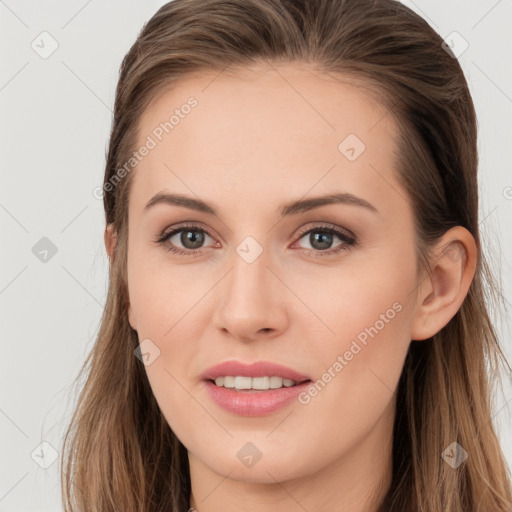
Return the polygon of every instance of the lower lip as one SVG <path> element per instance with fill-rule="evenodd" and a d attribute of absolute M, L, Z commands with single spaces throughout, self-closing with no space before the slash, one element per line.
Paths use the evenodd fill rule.
<path fill-rule="evenodd" d="M 259 416 L 269 414 L 280 409 L 288 404 L 292 401 L 311 384 L 311 380 L 289 387 L 285 387 L 261 391 L 253 390 L 243 390 L 237 391 L 216 385 L 210 381 L 205 381 L 206 387 L 213 401 L 222 408 L 227 411 L 242 416 Z"/>

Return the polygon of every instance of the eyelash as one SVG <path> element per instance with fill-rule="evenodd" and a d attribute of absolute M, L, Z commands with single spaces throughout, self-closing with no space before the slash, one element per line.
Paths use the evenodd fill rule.
<path fill-rule="evenodd" d="M 356 238 L 344 230 L 332 224 L 317 225 L 304 231 L 299 232 L 298 239 L 299 240 L 312 232 L 326 234 L 336 234 L 344 243 L 335 248 L 322 251 L 314 249 L 304 249 L 308 254 L 315 253 L 315 256 L 332 256 L 347 250 L 356 245 Z M 156 238 L 156 243 L 164 247 L 164 249 L 172 253 L 182 255 L 194 255 L 202 252 L 202 248 L 194 250 L 190 249 L 183 250 L 172 245 L 166 244 L 169 239 L 176 234 L 186 230 L 204 233 L 213 238 L 207 231 L 194 224 L 184 224 L 166 233 L 164 232 Z"/>

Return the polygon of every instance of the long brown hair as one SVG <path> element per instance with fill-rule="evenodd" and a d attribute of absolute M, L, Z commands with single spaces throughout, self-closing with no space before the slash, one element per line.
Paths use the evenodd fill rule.
<path fill-rule="evenodd" d="M 110 269 L 107 301 L 96 342 L 79 372 L 85 379 L 65 438 L 62 456 L 62 488 L 65 511 L 119 510 L 125 512 L 167 511 L 184 512 L 189 508 L 190 482 L 187 451 L 166 422 L 151 391 L 143 365 L 133 354 L 140 342 L 127 317 L 128 293 L 126 272 L 128 195 L 134 171 L 113 182 L 133 152 L 142 114 L 155 96 L 191 73 L 205 70 L 221 72 L 263 61 L 309 63 L 321 72 L 357 79 L 385 106 L 401 130 L 396 147 L 396 173 L 406 188 L 415 217 L 418 268 L 428 273 L 429 248 L 450 228 L 459 224 L 469 230 L 478 245 L 477 271 L 463 304 L 444 329 L 428 340 L 411 342 L 396 395 L 397 409 L 393 437 L 393 472 L 391 485 L 379 511 L 435 512 L 458 511 L 510 512 L 512 508 L 510 477 L 492 422 L 492 385 L 499 380 L 500 363 L 506 363 L 488 312 L 499 305 L 500 292 L 482 252 L 478 221 L 477 134 L 474 106 L 459 62 L 425 20 L 396 0 L 174 0 L 161 7 L 143 28 L 121 65 L 104 180 L 104 204 L 107 224 L 112 225 L 117 241 Z M 454 470 L 440 455 L 453 442 L 459 443 L 470 456 Z"/>

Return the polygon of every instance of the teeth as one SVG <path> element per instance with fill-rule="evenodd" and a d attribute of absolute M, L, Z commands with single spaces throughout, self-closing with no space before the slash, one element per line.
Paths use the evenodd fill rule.
<path fill-rule="evenodd" d="M 294 380 L 273 376 L 256 377 L 254 378 L 243 376 L 220 376 L 215 379 L 215 383 L 217 386 L 239 390 L 250 390 L 248 389 L 260 390 L 277 389 L 283 387 L 290 387 L 297 384 Z"/>
<path fill-rule="evenodd" d="M 234 379 L 234 385 L 235 389 L 251 389 L 252 385 L 252 378 L 249 377 L 237 376 Z"/>

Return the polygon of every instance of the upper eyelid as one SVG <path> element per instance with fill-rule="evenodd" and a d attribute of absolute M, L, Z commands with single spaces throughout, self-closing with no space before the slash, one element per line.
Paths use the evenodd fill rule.
<path fill-rule="evenodd" d="M 184 225 L 180 225 L 171 227 L 162 231 L 161 238 L 164 238 L 171 235 L 171 233 L 174 235 L 184 230 L 190 229 L 190 230 L 194 229 L 198 231 L 202 231 L 212 238 L 216 238 L 210 234 L 209 230 L 205 228 L 200 225 L 196 225 L 195 223 L 185 223 Z"/>
<path fill-rule="evenodd" d="M 320 230 L 324 229 L 328 231 L 333 231 L 339 236 L 341 235 L 336 232 L 340 231 L 348 237 L 351 238 L 356 238 L 354 234 L 349 230 L 343 226 L 339 226 L 333 223 L 329 222 L 317 222 L 316 224 L 307 226 L 298 230 L 297 236 L 301 237 L 311 231 Z"/>

